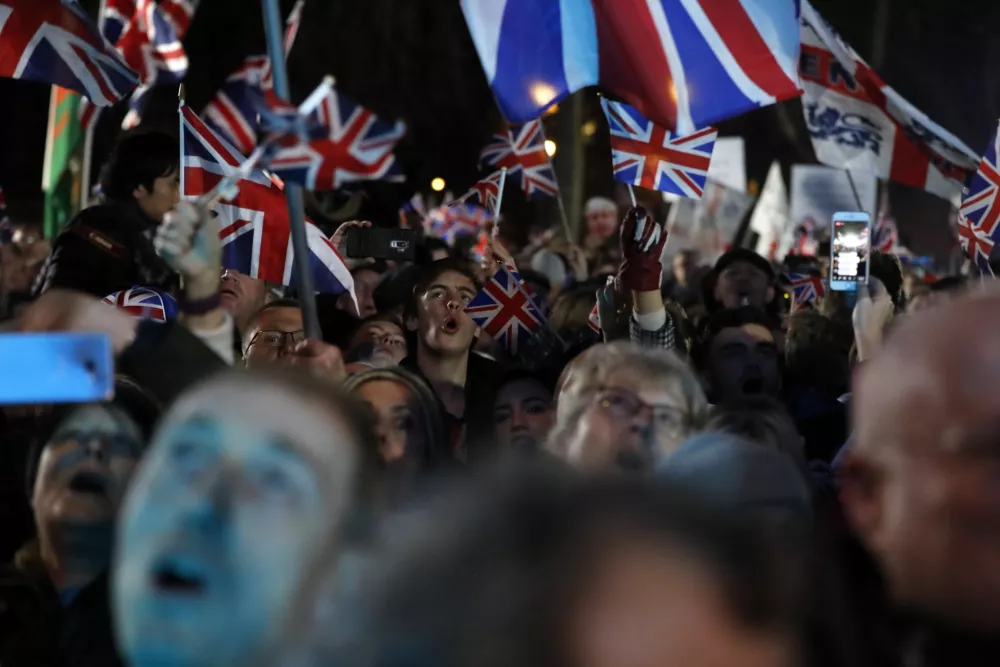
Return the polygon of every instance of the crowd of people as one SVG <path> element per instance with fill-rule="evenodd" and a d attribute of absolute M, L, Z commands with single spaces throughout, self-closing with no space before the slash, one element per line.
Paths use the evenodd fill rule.
<path fill-rule="evenodd" d="M 355 667 L 636 667 L 674 665 L 717 667 L 957 667 L 1000 662 L 1000 444 L 1000 400 L 987 391 L 1000 350 L 992 341 L 992 321 L 1000 325 L 1000 295 L 986 283 L 951 276 L 927 287 L 890 255 L 872 251 L 870 279 L 852 299 L 840 292 L 797 304 L 785 274 L 827 270 L 825 257 L 788 257 L 783 267 L 737 246 L 707 265 L 690 249 L 663 260 L 669 236 L 660 211 L 592 198 L 576 239 L 535 231 L 520 240 L 503 225 L 479 258 L 430 236 L 422 239 L 414 263 L 350 260 L 356 295 L 316 296 L 322 338 L 306 337 L 300 294 L 223 267 L 221 243 L 211 213 L 179 198 L 178 145 L 170 136 L 149 132 L 125 135 L 102 176 L 103 203 L 84 210 L 51 242 L 24 224 L 3 251 L 4 332 L 105 332 L 116 354 L 115 397 L 107 403 L 3 406 L 0 661 L 2 667 L 233 667 L 285 665 Z M 477 328 L 465 308 L 500 265 L 515 262 L 548 323 L 514 358 Z M 105 296 L 143 287 L 176 302 L 176 317 L 142 318 L 105 302 Z M 371 222 L 343 222 L 331 239 L 342 246 L 346 231 Z"/>

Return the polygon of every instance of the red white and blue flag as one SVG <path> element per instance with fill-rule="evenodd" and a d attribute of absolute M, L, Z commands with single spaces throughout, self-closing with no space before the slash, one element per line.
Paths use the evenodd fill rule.
<path fill-rule="evenodd" d="M 516 355 L 519 347 L 546 324 L 545 318 L 523 284 L 521 277 L 514 268 L 508 265 L 501 265 L 493 276 L 467 306 L 466 311 L 478 326 L 504 345 L 511 355 Z"/>
<path fill-rule="evenodd" d="M 215 96 L 203 110 L 201 115 L 210 127 L 225 138 L 242 153 L 250 154 L 259 142 L 257 111 L 254 101 L 273 89 L 270 61 L 267 55 L 247 56 L 242 66 L 227 78 Z M 286 56 L 293 46 L 301 21 L 302 8 L 304 0 L 299 0 L 286 21 L 285 48 Z"/>
<path fill-rule="evenodd" d="M 578 89 L 597 84 L 639 109 L 644 116 L 678 134 L 686 135 L 730 117 L 800 95 L 796 70 L 799 43 L 798 0 L 585 0 L 541 2 L 537 0 L 460 0 L 469 30 L 502 113 L 511 122 L 527 122 Z"/>
<path fill-rule="evenodd" d="M 490 212 L 480 206 L 469 203 L 460 203 L 455 205 L 444 205 L 430 211 L 424 221 L 425 229 L 429 235 L 442 239 L 449 245 L 453 245 L 456 239 L 462 236 L 471 236 L 479 234 L 493 217 Z"/>
<path fill-rule="evenodd" d="M 322 138 L 296 142 L 278 150 L 268 162 L 268 168 L 283 180 L 302 184 L 306 189 L 323 191 L 334 190 L 349 182 L 372 180 L 404 181 L 404 178 L 393 153 L 396 144 L 405 134 L 406 128 L 402 120 L 391 123 L 378 118 L 373 112 L 348 100 L 331 88 L 310 119 L 329 130 Z"/>
<path fill-rule="evenodd" d="M 792 290 L 793 302 L 792 312 L 796 312 L 805 308 L 807 304 L 814 304 L 818 298 L 822 298 L 825 292 L 825 287 L 821 277 L 813 274 L 800 274 L 794 273 L 789 275 L 790 285 Z"/>
<path fill-rule="evenodd" d="M 887 213 L 880 212 L 873 229 L 872 242 L 872 247 L 884 253 L 893 253 L 899 244 L 898 231 L 896 219 Z"/>
<path fill-rule="evenodd" d="M 162 323 L 177 318 L 179 311 L 178 306 L 174 298 L 166 292 L 147 287 L 135 286 L 127 290 L 116 292 L 104 297 L 103 302 L 124 311 L 137 318 L 151 320 Z"/>
<path fill-rule="evenodd" d="M 253 278 L 285 285 L 296 285 L 293 271 L 294 253 L 290 237 L 290 221 L 282 185 L 257 169 L 250 176 L 239 181 L 239 192 L 233 199 L 220 201 L 214 208 L 223 246 L 223 267 L 237 270 Z M 188 107 L 181 106 L 182 196 L 196 198 L 211 191 L 224 176 L 237 176 L 245 157 L 217 135 Z M 307 218 L 306 227 L 310 255 L 309 260 L 317 291 L 336 294 L 348 292 L 354 297 L 353 279 L 343 260 L 333 245 L 319 229 Z"/>
<path fill-rule="evenodd" d="M 485 209 L 494 217 L 497 212 L 497 204 L 502 172 L 498 171 L 485 178 L 480 180 L 464 195 L 453 201 L 450 205 L 454 206 L 463 203 L 475 204 Z"/>
<path fill-rule="evenodd" d="M 595 334 L 601 334 L 602 329 L 599 311 L 599 304 L 596 302 L 588 318 L 587 325 Z"/>
<path fill-rule="evenodd" d="M 555 172 L 545 148 L 545 136 L 540 118 L 520 125 L 512 125 L 508 129 L 493 135 L 488 145 L 481 150 L 480 163 L 500 168 L 507 167 L 507 179 L 519 179 L 521 186 L 526 198 L 531 199 L 539 195 L 558 196 L 559 190 Z"/>
<path fill-rule="evenodd" d="M 959 211 L 959 238 L 967 252 L 976 259 L 980 266 L 984 266 L 983 261 L 988 261 L 993 246 L 1000 238 L 1000 166 L 997 161 L 1000 150 L 1000 127 L 992 137 L 976 172 L 963 196 Z M 963 225 L 966 229 L 963 235 Z"/>
<path fill-rule="evenodd" d="M 992 273 L 989 261 L 992 254 L 995 242 L 980 229 L 972 225 L 968 219 L 959 211 L 957 217 L 957 234 L 960 245 L 970 259 L 974 260 L 982 273 Z"/>
<path fill-rule="evenodd" d="M 0 77 L 38 81 L 77 91 L 98 106 L 109 106 L 121 100 L 139 84 L 139 77 L 126 63 L 118 52 L 111 48 L 74 0 L 37 0 L 13 2 L 0 2 Z"/>
<path fill-rule="evenodd" d="M 871 171 L 880 178 L 922 189 L 946 199 L 957 193 L 975 170 L 979 157 L 959 139 L 935 123 L 883 81 L 813 8 L 807 0 L 802 1 L 801 57 L 799 71 L 804 89 L 803 106 L 806 123 L 819 161 L 839 169 Z"/>
<path fill-rule="evenodd" d="M 683 137 L 674 137 L 668 130 L 649 121 L 636 109 L 626 104 L 602 98 L 601 104 L 610 127 L 614 176 L 617 181 L 636 186 L 667 192 L 684 197 L 701 199 L 704 189 L 718 131 L 713 128 L 707 128 Z"/>

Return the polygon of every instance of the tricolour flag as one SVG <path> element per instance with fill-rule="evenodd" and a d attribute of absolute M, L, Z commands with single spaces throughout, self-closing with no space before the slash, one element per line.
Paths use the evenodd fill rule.
<path fill-rule="evenodd" d="M 233 199 L 220 201 L 214 208 L 223 246 L 223 267 L 237 270 L 253 278 L 285 285 L 296 285 L 293 271 L 294 253 L 290 237 L 290 222 L 286 200 L 280 184 L 256 169 L 248 177 L 238 180 L 239 192 Z M 239 176 L 239 167 L 246 159 L 207 126 L 190 108 L 181 105 L 183 187 L 182 196 L 196 198 L 211 191 L 224 176 Z M 309 261 L 317 291 L 336 294 L 349 291 L 354 298 L 353 279 L 336 248 L 314 224 L 306 219 L 306 229 L 310 254 Z"/>
<path fill-rule="evenodd" d="M 666 129 L 648 120 L 636 109 L 626 104 L 602 98 L 601 104 L 610 127 L 614 177 L 617 181 L 686 197 L 700 199 L 704 190 L 711 158 L 718 132 L 713 128 L 707 128 L 683 137 L 675 137 Z"/>
<path fill-rule="evenodd" d="M 80 172 L 69 169 L 72 159 L 82 151 L 84 131 L 79 122 L 78 109 L 84 98 L 77 92 L 52 85 L 51 92 L 41 188 L 44 195 L 44 231 L 46 238 L 53 239 L 77 211 L 80 200 Z"/>
<path fill-rule="evenodd" d="M 640 110 L 644 116 L 684 136 L 730 117 L 799 95 L 796 71 L 799 37 L 797 0 L 505 0 L 461 0 L 464 15 L 484 69 L 504 117 L 513 122 L 527 122 L 578 89 L 598 84 Z"/>
<path fill-rule="evenodd" d="M 818 160 L 835 168 L 873 172 L 880 178 L 899 182 L 947 198 L 961 189 L 966 180 L 975 170 L 978 157 L 959 139 L 935 123 L 886 84 L 808 3 L 804 0 L 802 6 L 802 55 L 799 69 L 804 88 L 803 107 L 807 125 Z"/>
<path fill-rule="evenodd" d="M 506 265 L 501 265 L 493 276 L 467 306 L 466 311 L 478 326 L 504 345 L 511 355 L 516 355 L 520 346 L 545 325 L 545 318 L 523 284 L 521 277 L 513 267 Z"/>
<path fill-rule="evenodd" d="M 559 190 L 554 169 L 545 148 L 545 138 L 544 131 L 540 118 L 523 124 L 510 126 L 494 135 L 480 154 L 480 163 L 500 168 L 507 167 L 507 179 L 519 180 L 526 198 L 531 199 L 539 195 L 558 196 Z"/>
<path fill-rule="evenodd" d="M 0 77 L 38 81 L 53 84 L 79 92 L 98 106 L 108 106 L 117 102 L 134 89 L 139 82 L 138 76 L 126 63 L 119 54 L 106 43 L 98 31 L 74 0 L 36 0 L 13 2 L 0 2 Z"/>

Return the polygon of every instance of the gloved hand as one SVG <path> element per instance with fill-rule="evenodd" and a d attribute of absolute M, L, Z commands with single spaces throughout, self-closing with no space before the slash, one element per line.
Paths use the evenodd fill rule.
<path fill-rule="evenodd" d="M 158 227 L 154 240 L 154 248 L 159 256 L 185 279 L 185 291 L 192 300 L 216 293 L 221 275 L 222 248 L 216 223 L 212 220 L 210 212 L 190 202 L 181 201 L 173 211 L 167 213 L 162 224 Z"/>
<path fill-rule="evenodd" d="M 620 232 L 620 243 L 623 259 L 619 274 L 619 278 L 623 288 L 638 292 L 659 291 L 661 285 L 662 265 L 660 259 L 668 234 L 665 228 L 654 220 L 642 207 L 634 207 L 627 211 Z"/>

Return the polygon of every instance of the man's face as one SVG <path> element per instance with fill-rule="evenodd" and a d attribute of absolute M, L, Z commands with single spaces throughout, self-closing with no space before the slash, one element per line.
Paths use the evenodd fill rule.
<path fill-rule="evenodd" d="M 618 224 L 618 215 L 615 209 L 608 208 L 590 212 L 586 214 L 586 222 L 588 235 L 598 240 L 604 241 L 614 235 L 617 230 Z"/>
<path fill-rule="evenodd" d="M 561 394 L 559 412 L 563 412 L 562 400 L 573 401 L 568 408 L 573 426 L 565 442 L 561 444 L 563 457 L 573 466 L 586 471 L 601 472 L 616 470 L 631 472 L 649 472 L 664 457 L 673 452 L 687 436 L 687 410 L 679 395 L 677 383 L 673 381 L 649 381 L 633 371 L 623 369 L 612 373 L 602 385 L 577 388 Z"/>
<path fill-rule="evenodd" d="M 392 366 L 397 365 L 407 356 L 407 345 L 405 336 L 401 327 L 393 322 L 385 321 L 374 321 L 365 325 L 355 334 L 348 352 L 348 356 L 362 352 L 363 361 L 369 361 L 381 366 Z M 362 346 L 370 349 L 370 353 L 362 351 Z"/>
<path fill-rule="evenodd" d="M 118 409 L 97 405 L 88 405 L 75 410 L 55 430 L 42 453 L 35 482 L 32 502 L 37 524 L 92 525 L 113 521 L 143 449 L 143 439 L 134 422 Z"/>
<path fill-rule="evenodd" d="M 540 449 L 555 421 L 555 413 L 551 393 L 539 381 L 529 378 L 523 378 L 505 383 L 497 393 L 494 410 L 495 433 L 498 445 L 503 448 L 511 448 L 523 452 L 534 452 Z"/>
<path fill-rule="evenodd" d="M 355 271 L 353 276 L 355 293 L 357 299 L 359 312 L 358 316 L 363 319 L 377 313 L 373 295 L 380 279 L 380 274 L 372 270 L 361 269 Z M 337 308 L 355 314 L 355 308 L 349 294 L 345 293 L 337 299 Z"/>
<path fill-rule="evenodd" d="M 116 634 L 130 665 L 234 666 L 248 664 L 281 619 L 317 549 L 339 525 L 351 494 L 359 447 L 341 420 L 319 405 L 287 389 L 230 379 L 214 383 L 181 401 L 163 423 L 122 510 L 113 573 L 113 599 Z"/>
<path fill-rule="evenodd" d="M 767 274 L 750 263 L 742 261 L 736 261 L 729 265 L 719 274 L 715 289 L 714 296 L 717 301 L 721 302 L 724 308 L 731 309 L 747 305 L 763 310 L 774 296 L 773 289 L 770 285 Z"/>
<path fill-rule="evenodd" d="M 133 195 L 138 205 L 149 217 L 158 222 L 162 222 L 165 214 L 173 209 L 180 202 L 180 183 L 179 170 L 175 167 L 172 171 L 161 177 L 156 178 L 153 184 L 152 190 L 148 190 L 143 184 L 134 189 Z"/>
<path fill-rule="evenodd" d="M 238 326 L 245 327 L 250 317 L 265 304 L 267 296 L 266 281 L 254 279 L 238 271 L 231 269 L 226 269 L 223 273 L 220 288 L 220 304 L 234 319 Z"/>
<path fill-rule="evenodd" d="M 427 425 L 423 423 L 423 412 L 420 408 L 417 398 L 404 383 L 387 380 L 374 380 L 363 383 L 356 391 L 358 397 L 368 402 L 374 409 L 378 417 L 376 432 L 378 439 L 380 456 L 385 464 L 401 464 L 408 456 L 411 462 L 418 463 L 422 454 L 430 444 L 426 442 Z"/>
<path fill-rule="evenodd" d="M 697 258 L 693 253 L 685 252 L 681 252 L 673 258 L 673 274 L 678 283 L 682 285 L 688 285 L 693 278 L 697 267 Z"/>
<path fill-rule="evenodd" d="M 418 313 L 418 331 L 421 344 L 429 350 L 439 355 L 447 356 L 464 355 L 471 348 L 475 334 L 476 326 L 464 309 L 476 294 L 476 287 L 472 280 L 460 273 L 452 271 L 445 271 L 420 295 Z"/>
<path fill-rule="evenodd" d="M 778 395 L 781 377 L 778 351 L 774 336 L 768 328 L 755 324 L 748 324 L 741 327 L 732 327 L 721 330 L 711 341 L 709 353 L 709 379 L 714 400 L 720 402 L 757 394 Z"/>
<path fill-rule="evenodd" d="M 649 667 L 667 665 L 702 667 L 737 665 L 744 667 L 791 667 L 794 663 L 794 639 L 776 632 L 751 630 L 733 613 L 721 586 L 696 558 L 673 547 L 638 537 L 618 539 L 598 564 L 593 576 L 585 583 L 582 597 L 570 616 L 570 648 L 574 663 L 583 667 Z"/>
<path fill-rule="evenodd" d="M 294 307 L 277 307 L 267 309 L 260 314 L 247 332 L 247 345 L 244 356 L 246 368 L 251 368 L 285 360 L 291 355 L 296 343 L 304 340 L 304 327 L 301 310 Z"/>

